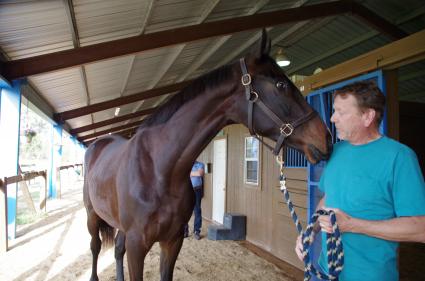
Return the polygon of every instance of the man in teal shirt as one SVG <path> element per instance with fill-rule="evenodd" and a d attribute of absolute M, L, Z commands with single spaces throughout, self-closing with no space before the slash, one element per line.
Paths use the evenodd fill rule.
<path fill-rule="evenodd" d="M 354 83 L 336 91 L 334 95 L 334 112 L 330 120 L 335 124 L 341 142 L 337 143 L 322 175 L 319 186 L 324 195 L 317 208 L 333 209 L 337 217 L 337 223 L 341 231 L 344 250 L 344 267 L 339 277 L 339 281 L 398 281 L 397 258 L 398 242 L 409 241 L 425 243 L 425 183 L 415 154 L 409 147 L 379 134 L 379 125 L 384 114 L 385 97 L 372 81 Z M 328 216 L 320 216 L 319 221 L 322 232 L 332 233 L 332 228 Z M 323 239 L 322 251 L 319 263 L 324 271 L 327 271 L 327 264 L 325 239 Z M 298 239 L 296 251 L 301 258 L 300 243 Z"/>

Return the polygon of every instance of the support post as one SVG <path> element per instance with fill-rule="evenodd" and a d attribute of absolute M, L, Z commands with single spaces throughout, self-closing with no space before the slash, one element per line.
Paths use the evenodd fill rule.
<path fill-rule="evenodd" d="M 6 181 L 2 181 L 0 178 L 0 253 L 5 253 L 8 249 L 8 244 L 7 225 L 7 206 Z"/>
<path fill-rule="evenodd" d="M 39 206 L 39 210 L 42 211 L 46 212 L 47 191 L 48 187 L 48 181 L 47 170 L 45 170 L 43 175 L 44 181 L 44 187 L 40 187 L 40 195 Z"/>
<path fill-rule="evenodd" d="M 10 87 L 1 88 L 0 109 L 0 135 L 2 136 L 0 139 L 0 154 L 5 161 L 0 161 L 0 178 L 11 176 L 16 176 L 18 172 L 19 146 L 20 114 L 21 104 L 21 80 L 15 80 Z M 14 239 L 16 235 L 16 224 L 17 202 L 17 183 L 5 185 L 7 200 L 7 207 L 8 239 Z"/>
<path fill-rule="evenodd" d="M 62 125 L 53 125 L 52 135 L 51 162 L 49 174 L 49 181 L 48 198 L 58 198 L 58 193 L 60 196 L 60 180 L 58 181 L 60 170 L 58 169 L 61 165 L 62 149 Z"/>
<path fill-rule="evenodd" d="M 393 70 L 386 70 L 383 72 L 384 76 L 386 95 L 386 103 L 387 101 L 386 108 L 387 112 L 388 136 L 396 140 L 399 140 L 399 111 L 398 88 L 398 80 L 397 69 Z"/>

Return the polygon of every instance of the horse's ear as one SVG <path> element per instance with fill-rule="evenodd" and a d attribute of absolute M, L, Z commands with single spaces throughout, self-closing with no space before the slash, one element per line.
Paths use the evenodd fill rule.
<path fill-rule="evenodd" d="M 263 27 L 262 32 L 262 36 L 260 40 L 259 45 L 257 49 L 256 54 L 257 58 L 261 58 L 265 55 L 269 55 L 271 47 L 271 41 L 265 29 Z"/>

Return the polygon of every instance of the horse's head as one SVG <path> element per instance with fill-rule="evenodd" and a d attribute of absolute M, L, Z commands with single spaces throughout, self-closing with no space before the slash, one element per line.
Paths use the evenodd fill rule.
<path fill-rule="evenodd" d="M 332 149 L 331 135 L 320 117 L 306 101 L 297 88 L 269 55 L 270 47 L 270 42 L 264 30 L 260 45 L 256 52 L 240 60 L 241 80 L 240 86 L 246 95 L 238 95 L 238 107 L 242 113 L 242 121 L 250 130 L 251 134 L 258 134 L 269 138 L 277 142 L 274 152 L 278 154 L 283 142 L 305 154 L 309 162 L 315 163 L 323 159 L 328 159 Z"/>

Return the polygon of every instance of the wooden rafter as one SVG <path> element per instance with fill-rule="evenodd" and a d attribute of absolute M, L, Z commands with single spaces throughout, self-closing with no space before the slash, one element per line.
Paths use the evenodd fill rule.
<path fill-rule="evenodd" d="M 305 20 L 350 12 L 352 7 L 356 5 L 346 1 L 339 1 L 335 2 L 325 3 L 258 14 L 219 21 L 211 22 L 152 33 L 82 47 L 28 58 L 5 62 L 1 70 L 1 75 L 9 80 L 52 71 L 81 65 L 97 61 L 141 52 L 149 50 L 198 40 L 216 36 L 232 34 L 233 33 L 281 24 Z"/>
<path fill-rule="evenodd" d="M 299 71 L 323 60 L 334 55 L 368 40 L 379 34 L 379 30 L 372 30 L 350 41 L 336 47 L 325 52 L 318 56 L 316 56 L 310 60 L 309 60 L 302 64 L 296 66 L 292 68 L 288 69 L 287 74 L 291 75 Z M 396 25 L 400 25 L 405 23 L 421 15 L 425 14 L 425 5 L 422 8 L 405 15 L 396 21 Z"/>
<path fill-rule="evenodd" d="M 143 120 L 139 121 L 138 121 L 127 124 L 100 131 L 80 137 L 78 139 L 80 142 L 100 136 L 120 131 L 139 126 L 142 122 Z"/>
<path fill-rule="evenodd" d="M 70 133 L 73 135 L 91 130 L 109 125 L 127 120 L 148 115 L 154 112 L 157 108 L 148 108 L 150 109 L 142 110 L 137 112 L 124 115 L 117 117 L 116 117 L 102 121 L 88 125 L 76 128 L 71 130 Z"/>
<path fill-rule="evenodd" d="M 134 127 L 132 128 L 120 131 L 113 133 L 115 135 L 119 135 L 127 138 L 135 133 L 138 127 Z M 97 139 L 97 137 L 105 135 L 106 134 L 102 134 L 100 135 L 95 137 L 88 140 L 81 142 L 83 143 L 87 146 L 91 143 Z"/>
<path fill-rule="evenodd" d="M 55 114 L 54 116 L 55 122 L 62 123 L 67 120 L 100 111 L 126 104 L 132 103 L 138 101 L 158 96 L 175 92 L 189 85 L 193 81 L 186 81 L 166 86 L 145 91 L 140 93 L 122 97 L 107 101 L 91 105 L 84 107 Z"/>
<path fill-rule="evenodd" d="M 352 1 L 352 7 L 351 9 L 353 14 L 363 20 L 369 25 L 380 32 L 390 37 L 394 40 L 400 39 L 408 35 L 408 34 L 401 29 L 396 26 L 377 14 L 363 6 L 356 3 Z"/>
<path fill-rule="evenodd" d="M 304 96 L 316 89 L 371 71 L 382 68 L 383 69 L 395 69 L 408 64 L 422 60 L 425 58 L 425 29 L 406 37 L 396 41 L 357 57 L 344 62 L 338 65 L 329 68 L 312 76 L 307 77 L 302 81 L 296 84 Z"/>

